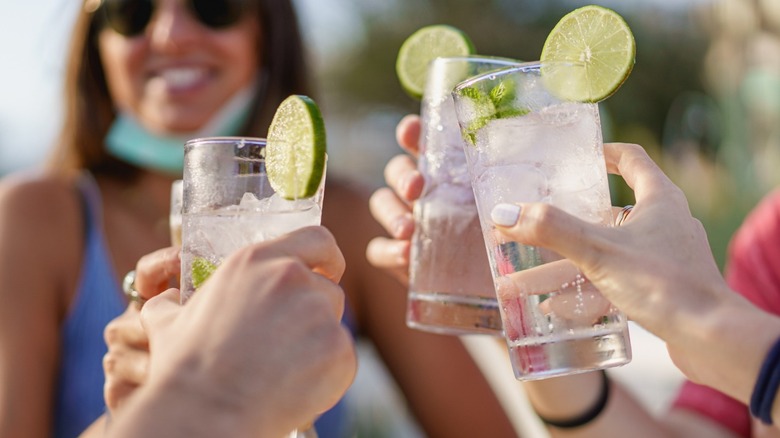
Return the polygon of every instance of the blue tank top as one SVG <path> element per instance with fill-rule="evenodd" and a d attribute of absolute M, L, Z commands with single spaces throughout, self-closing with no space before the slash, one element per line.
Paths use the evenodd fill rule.
<path fill-rule="evenodd" d="M 54 436 L 58 438 L 76 437 L 106 410 L 103 395 L 104 375 L 101 361 L 107 350 L 103 337 L 104 326 L 124 311 L 126 305 L 106 247 L 102 231 L 100 190 L 90 175 L 86 174 L 79 179 L 77 186 L 81 195 L 85 228 L 85 242 L 82 269 L 73 303 L 61 329 L 60 340 L 61 358 L 54 416 Z"/>
<path fill-rule="evenodd" d="M 103 336 L 105 326 L 124 311 L 127 305 L 113 267 L 102 230 L 101 201 L 99 189 L 91 175 L 85 174 L 79 180 L 77 186 L 81 196 L 85 221 L 85 245 L 82 270 L 72 306 L 63 324 L 60 337 L 61 359 L 54 411 L 54 438 L 75 438 L 106 411 L 103 395 L 104 378 L 102 360 L 107 351 Z M 336 438 L 348 436 L 349 428 L 348 414 L 344 401 L 340 402 L 316 421 L 315 426 L 320 438 Z M 345 312 L 345 320 L 349 321 L 348 312 Z"/>

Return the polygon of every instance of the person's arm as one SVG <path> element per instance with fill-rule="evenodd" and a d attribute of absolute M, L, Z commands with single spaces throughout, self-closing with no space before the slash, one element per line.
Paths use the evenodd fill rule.
<path fill-rule="evenodd" d="M 777 244 L 780 240 L 780 223 L 777 219 L 780 215 L 780 191 L 776 191 L 766 196 L 748 215 L 730 241 L 725 276 L 728 285 L 755 305 L 774 315 L 780 314 L 780 284 L 777 280 L 777 274 L 780 270 L 780 248 Z M 684 412 L 706 417 L 729 428 L 739 435 L 744 436 L 752 432 L 752 436 L 763 436 L 763 427 L 755 420 L 751 420 L 749 409 L 745 404 L 707 386 L 689 382 L 684 383 L 674 403 L 674 412 Z"/>
<path fill-rule="evenodd" d="M 243 248 L 226 259 L 185 306 L 178 305 L 178 291 L 170 290 L 148 301 L 141 311 L 142 325 L 149 335 L 150 357 L 148 379 L 116 412 L 109 425 L 111 436 L 229 436 L 234 437 L 281 436 L 310 421 L 338 401 L 351 383 L 356 369 L 354 348 L 350 335 L 340 323 L 344 304 L 343 292 L 337 285 L 344 271 L 344 260 L 331 235 L 323 227 L 308 227 L 271 241 Z"/>
<path fill-rule="evenodd" d="M 682 412 L 676 412 L 661 418 L 656 418 L 615 380 L 610 380 L 605 407 L 593 420 L 581 427 L 567 429 L 548 426 L 548 432 L 552 438 L 578 438 L 616 436 L 646 437 L 650 438 L 706 436 L 712 438 L 735 438 L 732 433 L 707 419 Z M 564 421 L 576 418 L 591 410 L 601 395 L 602 385 L 602 377 L 600 372 L 596 372 L 522 383 L 524 390 L 532 406 L 540 416 L 558 421 Z"/>
<path fill-rule="evenodd" d="M 654 418 L 613 379 L 605 409 L 583 427 L 571 429 L 548 428 L 552 437 L 595 437 L 599 436 L 670 437 L 704 436 L 713 437 L 731 437 L 735 436 L 730 430 L 709 418 L 684 410 L 674 410 L 661 418 Z M 731 373 L 742 374 L 751 361 L 734 360 L 735 357 L 756 357 L 760 361 L 764 354 L 760 343 L 745 342 L 745 339 L 753 339 L 752 330 L 766 330 L 780 332 L 775 320 L 766 325 L 749 323 L 739 330 L 728 324 L 717 324 L 712 327 L 705 327 L 695 323 L 687 324 L 682 333 L 701 333 L 693 336 L 681 335 L 677 348 L 689 343 L 701 343 L 702 349 L 710 349 L 714 354 L 708 359 L 702 356 L 700 363 L 708 368 L 708 372 L 718 370 L 725 375 Z M 576 418 L 591 409 L 600 394 L 600 377 L 598 372 L 524 383 L 524 388 L 534 408 L 540 416 L 556 420 L 565 420 Z M 748 311 L 741 316 L 737 307 L 728 307 L 730 318 L 744 317 L 748 320 L 755 318 L 755 308 L 744 308 Z M 756 377 L 749 372 L 745 372 L 748 383 L 748 398 Z M 753 352 L 733 347 L 743 345 Z M 708 384 L 724 387 L 709 380 Z M 688 354 L 676 354 L 677 359 Z M 695 349 L 689 345 L 688 351 Z"/>
<path fill-rule="evenodd" d="M 13 181 L 7 178 L 0 186 L 0 412 L 0 436 L 48 437 L 52 434 L 55 390 L 59 360 L 59 326 L 64 317 L 71 292 L 76 282 L 75 276 L 63 275 L 69 270 L 65 263 L 78 263 L 79 240 L 82 236 L 78 201 L 74 191 L 67 190 L 64 185 L 39 181 Z"/>

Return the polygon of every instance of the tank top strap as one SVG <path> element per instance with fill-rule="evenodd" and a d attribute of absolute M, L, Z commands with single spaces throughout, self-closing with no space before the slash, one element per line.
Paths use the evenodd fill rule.
<path fill-rule="evenodd" d="M 101 215 L 101 211 L 102 203 L 99 188 L 92 174 L 88 172 L 83 172 L 76 181 L 76 187 L 79 193 L 81 202 L 83 216 L 84 220 L 85 244 L 90 240 L 90 233 L 99 232 L 102 224 Z"/>
<path fill-rule="evenodd" d="M 82 202 L 84 223 L 84 248 L 77 289 L 60 333 L 61 358 L 55 407 L 54 437 L 76 437 L 105 411 L 103 392 L 104 377 L 101 360 L 107 351 L 103 336 L 104 328 L 111 320 L 122 313 L 126 305 L 104 237 L 100 190 L 91 174 L 83 173 L 76 184 Z"/>

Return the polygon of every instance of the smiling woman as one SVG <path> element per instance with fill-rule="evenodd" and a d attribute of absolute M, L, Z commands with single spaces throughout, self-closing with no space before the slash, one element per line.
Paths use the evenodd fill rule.
<path fill-rule="evenodd" d="M 120 111 L 133 113 L 142 124 L 154 132 L 190 133 L 202 126 L 235 95 L 253 82 L 261 51 L 256 50 L 260 23 L 251 15 L 241 13 L 251 4 L 232 0 L 211 1 L 222 13 L 215 19 L 201 6 L 202 0 L 187 2 L 142 2 L 133 9 L 132 2 L 117 0 L 105 0 L 95 13 L 108 29 L 98 34 L 98 45 L 110 93 L 114 98 L 114 104 Z M 200 50 L 192 50 L 195 44 Z"/>
<path fill-rule="evenodd" d="M 203 136 L 230 135 L 264 137 L 277 105 L 290 94 L 311 94 L 295 12 L 289 0 L 105 0 L 88 3 L 76 19 L 67 60 L 64 125 L 45 172 L 13 175 L 0 182 L 0 299 L 15 306 L 0 306 L 0 436 L 75 437 L 104 412 L 102 360 L 106 351 L 102 330 L 127 304 L 120 290 L 120 275 L 133 269 L 140 257 L 168 245 L 168 213 L 172 181 L 181 177 L 184 139 Z M 483 377 L 458 339 L 432 336 L 409 331 L 403 324 L 405 301 L 399 284 L 368 265 L 364 256 L 366 243 L 381 232 L 366 210 L 368 191 L 331 173 L 328 178 L 322 222 L 334 234 L 349 267 L 341 282 L 347 294 L 347 325 L 373 343 L 428 436 L 512 436 L 511 426 Z M 344 404 L 339 404 L 316 423 L 320 437 L 350 435 Z M 459 396 L 451 394 L 452 382 L 458 382 Z"/>
<path fill-rule="evenodd" d="M 16 312 L 0 311 L 0 360 L 2 396 L 25 414 L 11 416 L 10 403 L 0 402 L 0 436 L 76 436 L 103 411 L 102 386 L 103 326 L 125 308 L 116 273 L 131 270 L 140 256 L 168 244 L 167 225 L 170 185 L 181 173 L 182 138 L 203 134 L 261 134 L 281 98 L 291 93 L 308 91 L 302 71 L 304 63 L 292 8 L 287 2 L 220 2 L 254 12 L 241 19 L 216 24 L 202 22 L 192 3 L 179 1 L 109 0 L 91 4 L 77 16 L 67 64 L 64 127 L 45 173 L 11 177 L 0 183 L 0 242 L 0 258 L 12 257 L 15 261 L 0 267 L 0 295 L 17 303 Z M 122 20 L 139 25 L 132 36 L 122 35 L 113 26 Z M 37 336 L 25 343 L 9 336 L 16 330 L 33 331 Z M 40 220 L 57 217 L 56 234 Z M 146 6 L 152 9 L 146 20 L 139 20 L 138 10 Z M 40 268 L 46 275 L 36 275 L 32 267 Z"/>

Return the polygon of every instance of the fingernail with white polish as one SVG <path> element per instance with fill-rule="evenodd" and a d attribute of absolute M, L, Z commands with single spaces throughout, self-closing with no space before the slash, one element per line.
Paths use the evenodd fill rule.
<path fill-rule="evenodd" d="M 521 210 L 521 207 L 513 204 L 498 204 L 493 209 L 491 213 L 491 220 L 497 225 L 509 227 L 517 223 Z"/>

